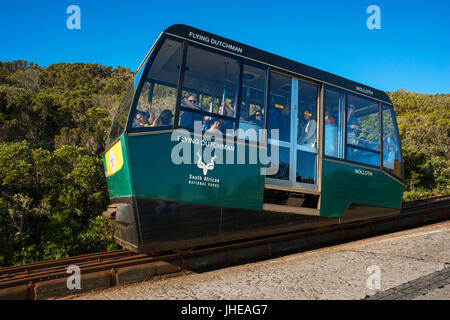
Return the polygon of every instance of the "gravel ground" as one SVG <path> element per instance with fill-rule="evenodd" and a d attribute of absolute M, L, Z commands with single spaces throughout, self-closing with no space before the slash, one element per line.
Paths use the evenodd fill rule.
<path fill-rule="evenodd" d="M 392 288 L 445 268 L 450 262 L 450 221 L 433 225 L 330 247 L 257 262 L 201 273 L 190 273 L 162 280 L 154 280 L 117 287 L 72 297 L 74 299 L 107 299 L 118 300 L 126 299 L 145 300 L 180 299 L 230 299 L 234 300 L 249 299 L 253 300 L 268 299 L 296 300 L 301 299 L 361 299 Z M 448 299 L 450 295 L 450 286 L 446 285 L 420 297 L 422 299 Z"/>

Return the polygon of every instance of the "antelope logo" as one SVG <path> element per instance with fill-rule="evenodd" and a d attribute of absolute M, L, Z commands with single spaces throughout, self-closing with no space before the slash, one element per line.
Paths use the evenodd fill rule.
<path fill-rule="evenodd" d="M 203 174 L 206 175 L 208 171 L 209 170 L 213 170 L 214 168 L 214 161 L 216 157 L 215 154 L 212 158 L 210 163 L 206 164 L 202 161 L 202 157 L 200 153 L 200 151 L 198 151 L 197 154 L 199 158 L 199 159 L 197 162 L 197 167 L 201 169 L 203 169 Z"/>

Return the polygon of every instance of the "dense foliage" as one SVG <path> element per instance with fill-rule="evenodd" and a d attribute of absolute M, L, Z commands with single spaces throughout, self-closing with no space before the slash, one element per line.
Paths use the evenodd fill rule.
<path fill-rule="evenodd" d="M 34 64 L 22 61 L 0 63 L 0 266 L 19 264 L 115 248 L 106 221 L 101 215 L 108 203 L 108 198 L 101 154 L 105 148 L 106 136 L 110 127 L 113 113 L 132 76 L 131 71 L 120 67 L 115 69 L 97 64 L 57 64 L 42 68 Z"/>
<path fill-rule="evenodd" d="M 423 94 L 398 90 L 389 94 L 395 107 L 402 144 L 402 153 L 405 165 L 406 189 L 403 200 L 412 200 L 435 195 L 450 193 L 450 94 Z"/>
<path fill-rule="evenodd" d="M 111 249 L 116 247 L 108 230 L 109 226 L 100 214 L 107 207 L 108 199 L 101 155 L 105 148 L 106 138 L 113 114 L 132 77 L 132 71 L 119 67 L 115 69 L 97 64 L 63 63 L 42 68 L 34 64 L 23 61 L 0 62 L 0 267 Z M 450 120 L 450 94 L 436 95 L 426 95 L 399 90 L 390 94 L 395 106 L 401 134 L 406 177 L 405 200 L 449 192 L 450 171 L 449 148 Z"/>

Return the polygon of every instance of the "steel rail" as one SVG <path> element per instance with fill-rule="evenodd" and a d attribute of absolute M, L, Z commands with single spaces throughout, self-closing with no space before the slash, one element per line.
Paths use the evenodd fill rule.
<path fill-rule="evenodd" d="M 44 281 L 68 277 L 67 267 L 74 264 L 81 268 L 81 275 L 102 271 L 110 271 L 113 279 L 116 271 L 123 268 L 162 261 L 181 266 L 178 270 L 187 269 L 190 264 L 189 259 L 211 255 L 225 252 L 226 260 L 225 264 L 233 264 L 234 251 L 254 247 L 262 247 L 261 252 L 265 252 L 265 256 L 272 255 L 273 246 L 277 243 L 304 240 L 308 247 L 320 246 L 324 244 L 320 237 L 325 238 L 333 233 L 334 237 L 330 243 L 355 239 L 354 233 L 358 234 L 355 230 L 364 230 L 363 237 L 369 237 L 384 232 L 380 225 L 391 223 L 394 227 L 389 230 L 402 228 L 402 222 L 412 218 L 420 222 L 415 225 L 446 220 L 450 218 L 450 195 L 446 195 L 405 203 L 399 214 L 367 220 L 357 221 L 308 230 L 297 231 L 238 242 L 222 244 L 215 246 L 199 248 L 188 253 L 174 253 L 157 256 L 151 256 L 144 254 L 136 254 L 127 250 L 119 250 L 103 252 L 41 262 L 26 265 L 9 267 L 0 269 L 0 289 L 33 284 Z M 437 218 L 427 218 L 427 215 L 433 214 L 435 211 L 439 211 Z M 111 280 L 112 286 L 115 280 Z"/>
<path fill-rule="evenodd" d="M 56 259 L 21 265 L 0 268 L 0 280 L 3 274 L 7 274 L 13 272 L 27 272 L 32 270 L 64 264 L 77 261 L 77 262 L 84 261 L 109 258 L 117 256 L 125 255 L 129 255 L 131 251 L 121 249 L 109 251 L 96 253 L 87 254 L 71 257 Z"/>

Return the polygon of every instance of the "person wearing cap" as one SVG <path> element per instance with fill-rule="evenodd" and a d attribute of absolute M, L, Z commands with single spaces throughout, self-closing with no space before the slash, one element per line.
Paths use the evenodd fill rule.
<path fill-rule="evenodd" d="M 312 119 L 312 115 L 311 110 L 308 109 L 304 111 L 304 118 L 306 125 L 302 127 L 301 134 L 298 140 L 298 144 L 312 146 L 310 147 L 315 147 L 316 137 L 316 120 Z"/>

